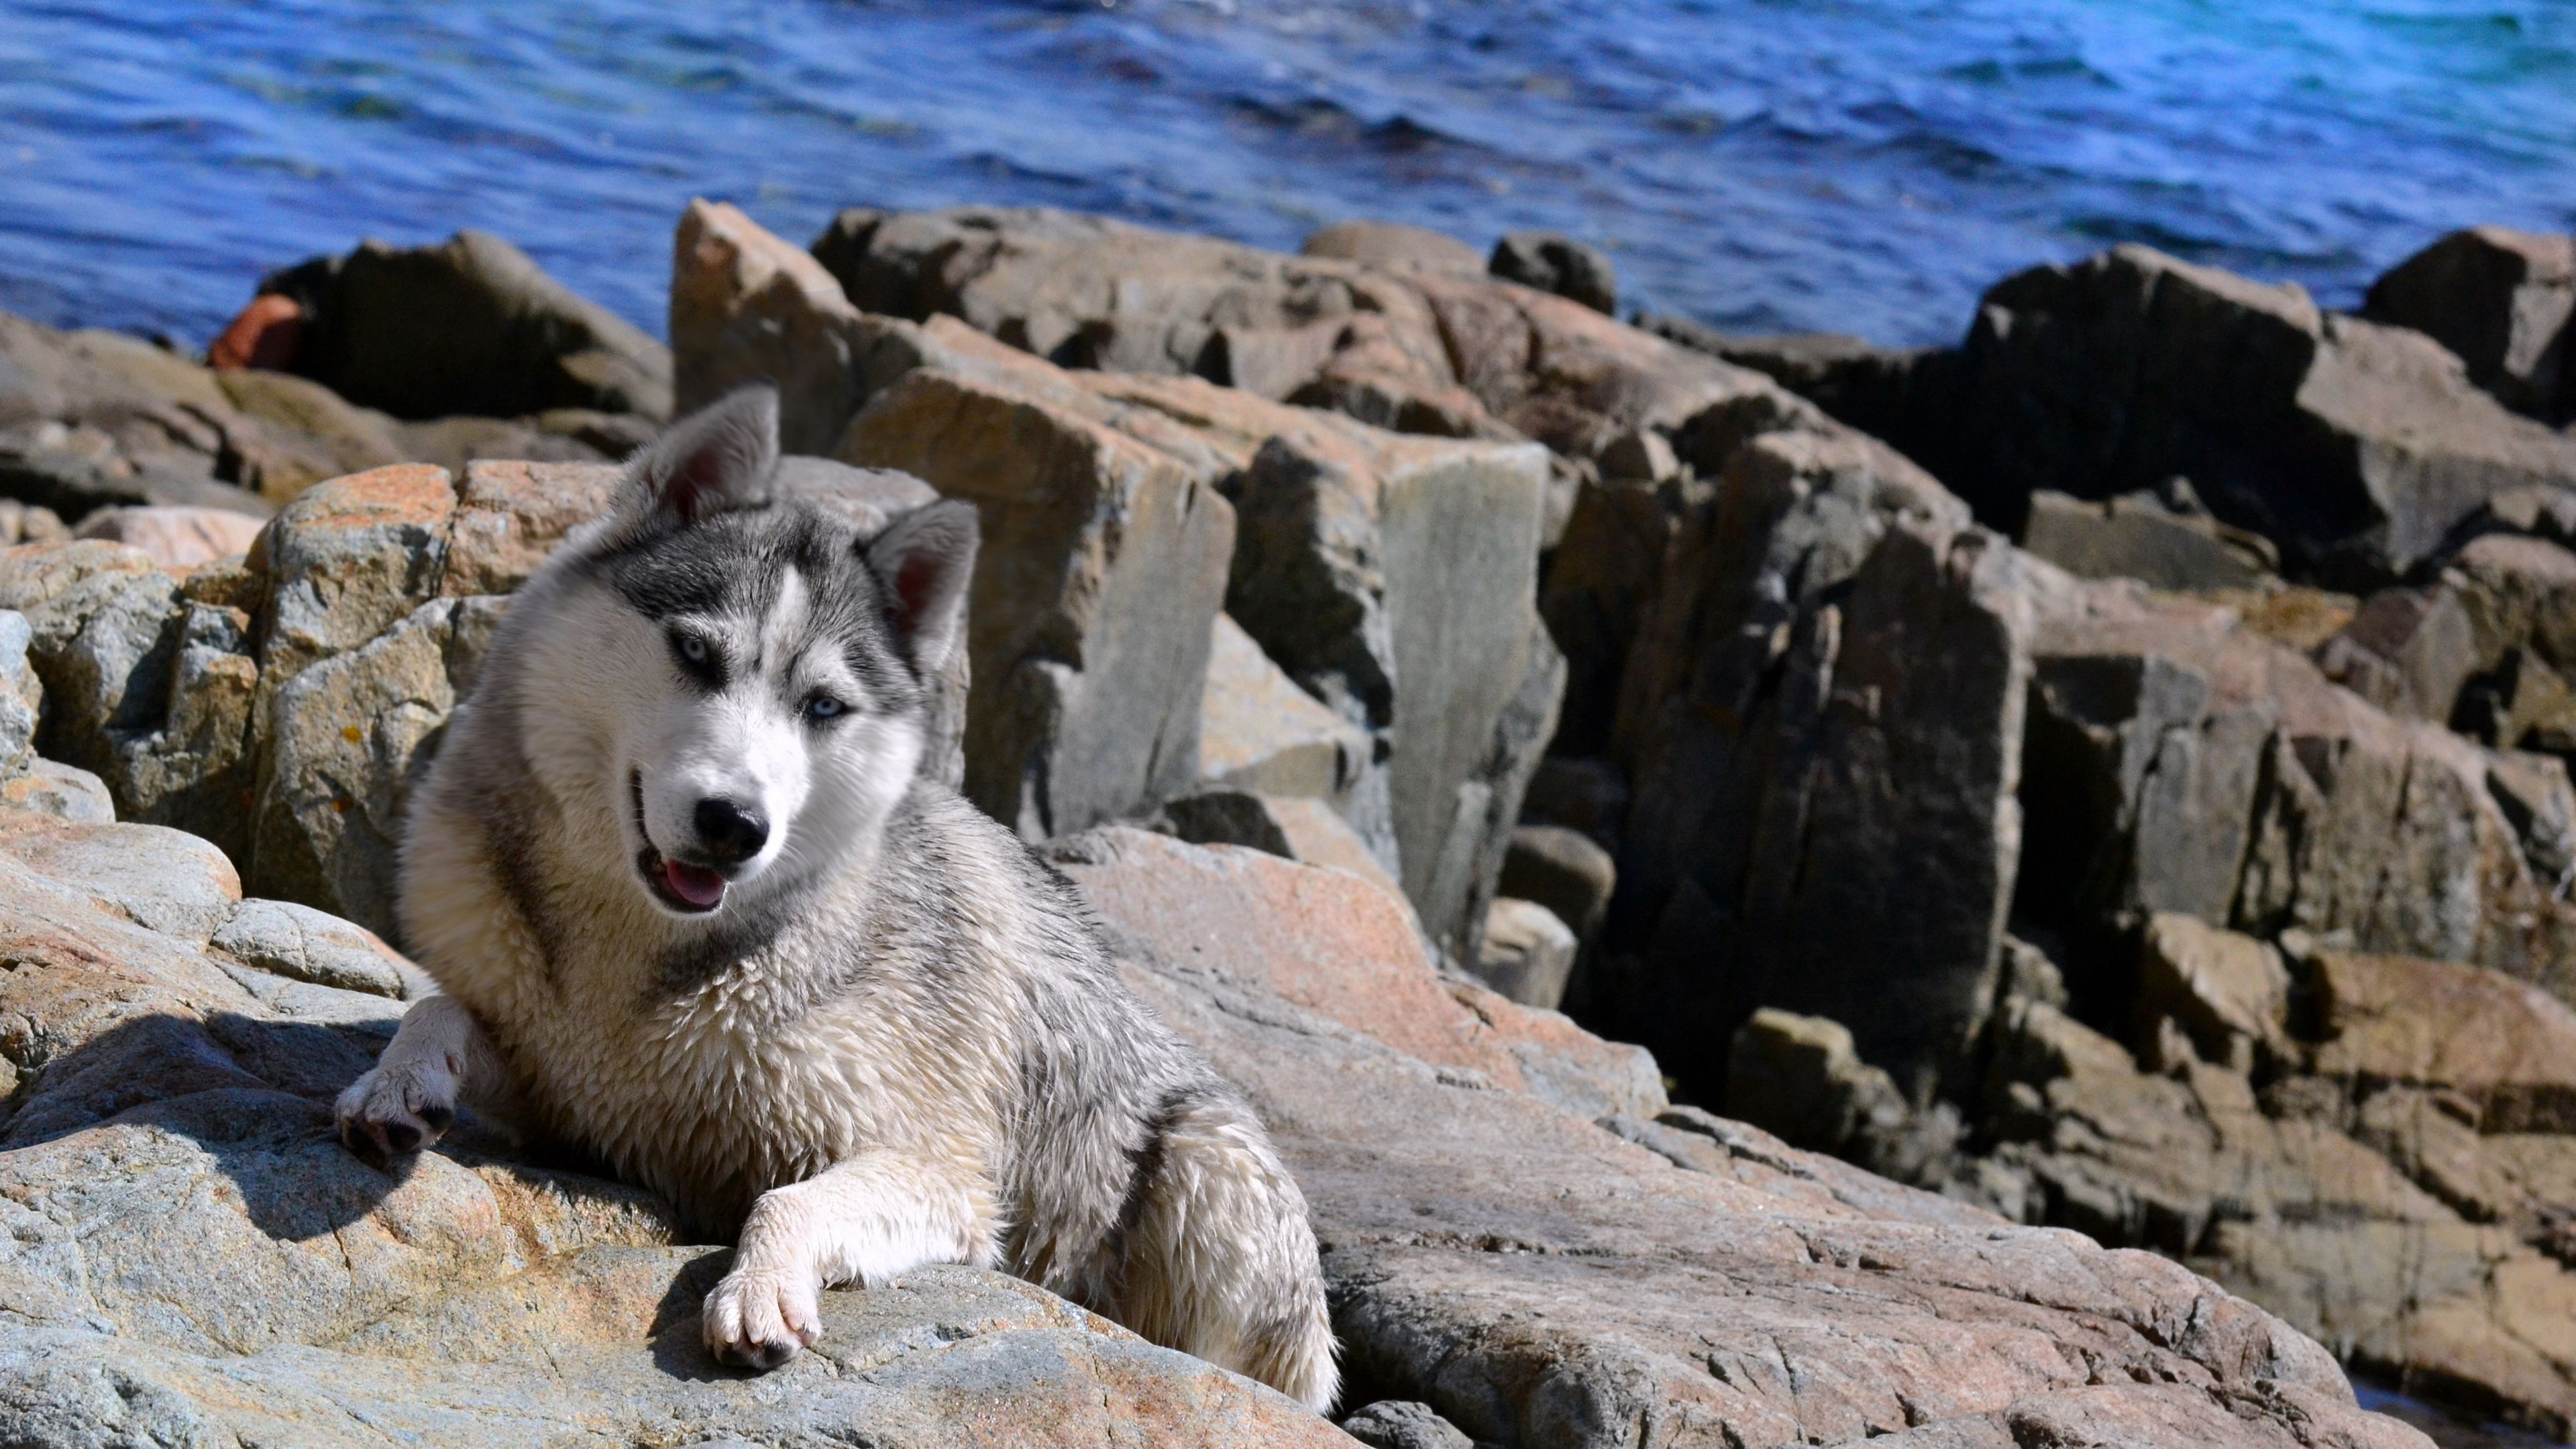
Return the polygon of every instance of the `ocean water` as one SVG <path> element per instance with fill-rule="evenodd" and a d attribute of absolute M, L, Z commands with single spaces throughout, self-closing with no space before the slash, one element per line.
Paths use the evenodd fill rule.
<path fill-rule="evenodd" d="M 1291 248 L 1315 224 L 1361 215 L 1424 223 L 1484 245 L 1506 228 L 1549 227 L 1601 244 L 1618 260 L 1626 300 L 1736 328 L 1841 330 L 1892 343 L 1955 338 L 1983 287 L 2014 269 L 2136 239 L 2352 304 L 2375 273 L 2450 228 L 2489 221 L 2545 230 L 2576 227 L 2576 0 L 1214 0 L 691 0 L 269 0 L 0 0 L 0 306 L 48 320 L 208 338 L 267 269 L 372 236 L 409 244 L 477 225 L 514 239 L 570 284 L 660 332 L 671 222 L 691 195 L 723 197 L 800 242 L 844 204 L 1045 203 Z"/>

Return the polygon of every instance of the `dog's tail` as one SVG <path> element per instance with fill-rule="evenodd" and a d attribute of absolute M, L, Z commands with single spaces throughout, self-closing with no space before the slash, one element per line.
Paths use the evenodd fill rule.
<path fill-rule="evenodd" d="M 1193 1093 L 1166 1112 L 1127 1226 L 1116 1318 L 1146 1338 L 1259 1380 L 1321 1413 L 1331 1406 L 1340 1384 L 1318 1255 L 1304 1199 L 1249 1108 L 1229 1092 Z"/>

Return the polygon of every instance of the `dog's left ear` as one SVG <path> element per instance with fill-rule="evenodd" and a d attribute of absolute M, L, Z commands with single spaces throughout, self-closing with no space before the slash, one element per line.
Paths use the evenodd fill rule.
<path fill-rule="evenodd" d="M 885 590 L 889 613 L 908 657 L 924 678 L 938 674 L 962 644 L 967 595 L 980 538 L 978 513 L 970 503 L 952 499 L 938 501 L 902 516 L 862 548 L 867 563 Z"/>
<path fill-rule="evenodd" d="M 677 423 L 628 467 L 614 510 L 631 527 L 662 519 L 684 525 L 721 511 L 765 504 L 769 485 L 778 460 L 778 395 L 773 387 L 758 385 L 741 389 Z"/>

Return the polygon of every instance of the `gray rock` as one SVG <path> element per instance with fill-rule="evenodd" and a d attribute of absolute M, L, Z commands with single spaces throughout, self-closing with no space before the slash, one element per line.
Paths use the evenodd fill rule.
<path fill-rule="evenodd" d="M 1371 763 L 1373 744 L 1370 736 L 1301 690 L 1229 616 L 1220 612 L 1214 621 L 1201 723 L 1200 764 L 1202 780 L 1267 794 L 1316 798 L 1337 804 L 1345 802 Z"/>
<path fill-rule="evenodd" d="M 348 991 L 398 999 L 406 995 L 405 971 L 408 965 L 371 933 L 338 918 L 288 901 L 245 900 L 209 941 L 212 946 L 249 965 L 297 980 Z"/>
<path fill-rule="evenodd" d="M 1888 1073 L 1861 1060 L 1849 1031 L 1835 1021 L 1766 1008 L 1755 1012 L 1735 1034 L 1728 1051 L 1725 1104 L 1728 1114 L 1775 1134 L 1790 1145 L 1850 1157 L 1859 1156 L 1859 1140 L 1866 1135 L 1889 1136 L 1904 1130 L 1909 1114 L 1907 1102 Z"/>
<path fill-rule="evenodd" d="M 1497 243 L 1486 265 L 1493 276 L 1568 298 L 1604 314 L 1617 315 L 1615 269 L 1606 252 L 1555 233 L 1522 230 L 1505 235 Z"/>
<path fill-rule="evenodd" d="M 104 781 L 93 773 L 50 760 L 32 758 L 24 772 L 0 783 L 0 806 L 31 811 L 78 824 L 112 824 L 116 818 L 112 796 Z"/>
<path fill-rule="evenodd" d="M 1299 255 L 1357 262 L 1384 268 L 1429 270 L 1471 276 L 1485 272 L 1485 259 L 1470 245 L 1444 233 L 1406 224 L 1362 220 L 1330 224 L 1309 234 L 1300 245 Z"/>
<path fill-rule="evenodd" d="M 552 280 L 518 248 L 487 233 L 467 229 L 436 246 L 404 249 L 369 240 L 345 255 L 315 259 L 263 279 L 261 291 L 289 295 L 304 306 L 306 328 L 293 368 L 354 402 L 413 419 L 462 414 L 513 418 L 567 407 L 668 418 L 671 408 L 671 365 L 668 351 L 628 323 Z"/>
<path fill-rule="evenodd" d="M 2153 494 L 2126 495 L 2098 503 L 2080 501 L 2060 493 L 2042 491 L 2032 495 L 2020 542 L 2023 549 L 2082 578 L 2134 577 L 2158 589 L 2178 590 L 2258 587 L 2270 575 L 2278 560 L 2267 540 L 2201 516 L 2167 507 Z"/>
<path fill-rule="evenodd" d="M 1400 885 L 1380 866 L 1359 834 L 1325 802 L 1307 797 L 1276 795 L 1220 786 L 1200 789 L 1166 803 L 1165 816 L 1176 838 L 1196 844 L 1237 845 L 1311 865 L 1344 869 L 1365 878 L 1399 900 L 1404 897 Z"/>
<path fill-rule="evenodd" d="M 1920 1092 L 1953 1066 L 1989 1007 L 2019 850 L 2017 778 L 2030 626 L 2020 559 L 2006 543 L 1965 524 L 1960 502 L 1884 446 L 1842 432 L 1763 432 L 1735 451 L 1712 497 L 1687 515 L 1623 685 L 1620 738 L 1638 782 L 1619 861 L 1625 922 L 1600 988 L 1608 1019 L 1647 1043 L 1677 1078 L 1714 1094 L 1723 1043 L 1757 1006 L 1775 1005 L 1843 1020 L 1865 1054 Z"/>
<path fill-rule="evenodd" d="M 1382 1400 L 1365 1406 L 1347 1417 L 1340 1423 L 1344 1432 L 1372 1449 L 1474 1449 L 1473 1441 L 1426 1404 L 1415 1401 Z"/>
<path fill-rule="evenodd" d="M 2033 268 L 1989 289 L 1965 345 L 1959 457 L 1942 475 L 1958 481 L 1981 516 L 2017 528 L 2028 497 L 2045 488 L 2101 499 L 2184 475 L 2222 518 L 2270 537 L 2294 567 L 2349 579 L 2388 582 L 2434 552 L 2454 527 L 2492 495 L 2515 487 L 2576 482 L 2576 442 L 2511 413 L 2469 383 L 2458 359 L 2418 333 L 2320 312 L 2296 286 L 2266 287 L 2130 245 L 2071 266 Z"/>
<path fill-rule="evenodd" d="M 1523 1005 L 1551 1011 L 1562 1003 L 1580 946 L 1574 931 L 1544 904 L 1498 895 L 1487 908 L 1477 954 L 1469 968 L 1476 977 L 1499 994 Z"/>
<path fill-rule="evenodd" d="M 2167 1018 L 2176 1023 L 2201 1059 L 2246 1074 L 2255 1070 L 2257 1047 L 2279 1048 L 2285 1043 L 2292 981 L 2277 949 L 2253 938 L 2214 928 L 2190 916 L 2160 912 L 2149 919 L 2140 941 L 2136 1006 L 2141 1048 L 2156 1041 L 2156 1023 Z"/>
<path fill-rule="evenodd" d="M 1497 887 L 1502 895 L 1533 901 L 1552 911 L 1582 942 L 1590 943 L 1600 928 L 1617 885 L 1614 857 L 1590 836 L 1564 825 L 1522 825 L 1513 830 Z"/>
<path fill-rule="evenodd" d="M 397 930 L 393 887 L 404 806 L 427 757 L 422 753 L 470 684 L 481 647 L 508 601 L 504 598 L 434 599 L 362 647 L 311 665 L 277 689 L 269 709 L 250 851 L 254 880 L 290 901 L 323 902 L 380 934 Z"/>
<path fill-rule="evenodd" d="M 2561 423 L 2576 415 L 2576 307 L 2576 238 L 2482 227 L 2448 234 L 2377 279 L 2368 292 L 2365 316 L 2426 333 L 2463 360 L 2471 380 L 2514 409 L 2546 422 Z"/>
<path fill-rule="evenodd" d="M 2391 714 L 2446 724 L 2455 712 L 2461 687 L 2483 666 L 2479 654 L 2471 618 L 2454 591 L 2440 587 L 2384 590 L 2370 597 L 2340 633 L 2320 646 L 2315 657 L 2328 677 Z"/>

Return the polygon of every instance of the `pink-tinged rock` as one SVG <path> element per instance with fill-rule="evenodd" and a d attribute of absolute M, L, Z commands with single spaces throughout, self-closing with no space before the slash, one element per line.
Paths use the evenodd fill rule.
<path fill-rule="evenodd" d="M 77 537 L 112 541 L 142 550 L 165 569 L 182 570 L 248 551 L 267 520 L 230 510 L 183 506 L 128 506 L 98 510 L 84 519 L 75 533 Z"/>

